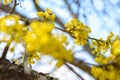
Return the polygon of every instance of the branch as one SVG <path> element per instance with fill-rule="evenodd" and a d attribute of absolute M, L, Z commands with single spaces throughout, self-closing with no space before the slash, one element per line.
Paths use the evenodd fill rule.
<path fill-rule="evenodd" d="M 88 37 L 88 39 L 95 40 L 95 41 L 104 42 L 104 40 L 96 39 L 97 38 Z"/>
<path fill-rule="evenodd" d="M 91 67 L 86 63 L 82 60 L 80 60 L 76 58 L 74 58 L 73 62 L 69 63 L 81 69 L 86 72 L 90 75 L 92 76 L 91 71 Z"/>
<path fill-rule="evenodd" d="M 20 65 L 14 63 L 14 62 L 11 63 L 10 61 L 6 59 L 7 60 L 1 61 L 0 59 L 0 80 L 58 80 L 58 78 L 53 77 L 43 73 L 40 73 L 34 70 L 31 70 L 31 74 L 27 74 L 23 71 L 25 70 L 23 65 L 22 64 L 18 64 Z"/>
<path fill-rule="evenodd" d="M 7 43 L 7 44 L 4 49 L 2 55 L 1 59 L 3 60 L 6 59 L 6 56 L 10 45 L 12 41 L 12 37 L 10 37 L 10 38 Z"/>
<path fill-rule="evenodd" d="M 18 5 L 16 0 L 14 0 L 14 4 L 10 12 L 11 15 L 15 10 L 16 6 Z"/>
<path fill-rule="evenodd" d="M 82 80 L 84 80 L 82 76 L 77 73 L 73 68 L 66 63 L 64 64 L 74 73 Z"/>
<path fill-rule="evenodd" d="M 3 51 L 1 59 L 4 60 L 2 59 L 6 59 L 6 57 L 9 47 L 10 46 L 6 45 Z"/>

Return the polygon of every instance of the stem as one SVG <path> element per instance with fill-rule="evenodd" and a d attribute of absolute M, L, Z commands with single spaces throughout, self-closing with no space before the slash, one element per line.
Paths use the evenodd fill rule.
<path fill-rule="evenodd" d="M 56 27 L 55 28 L 61 31 L 69 33 L 65 30 L 57 27 Z"/>
<path fill-rule="evenodd" d="M 54 27 L 57 29 L 64 32 L 68 33 L 71 37 L 76 38 L 70 34 L 71 33 L 65 30 L 57 27 Z"/>
<path fill-rule="evenodd" d="M 97 38 L 88 37 L 88 39 L 94 40 L 102 42 L 104 42 L 104 40 L 96 39 Z"/>
<path fill-rule="evenodd" d="M 112 63 L 102 64 L 94 64 L 85 62 L 86 64 L 98 67 L 103 67 L 107 66 L 114 63 L 110 62 Z"/>

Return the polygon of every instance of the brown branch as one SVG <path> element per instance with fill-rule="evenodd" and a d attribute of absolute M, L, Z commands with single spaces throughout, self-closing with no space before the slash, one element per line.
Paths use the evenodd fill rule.
<path fill-rule="evenodd" d="M 100 42 L 104 42 L 104 40 L 96 39 L 97 38 L 88 37 L 88 39 L 95 40 Z"/>
<path fill-rule="evenodd" d="M 77 73 L 73 68 L 66 63 L 64 64 L 74 73 L 82 80 L 84 80 L 82 76 Z"/>
<path fill-rule="evenodd" d="M 6 45 L 3 51 L 1 59 L 4 60 L 2 59 L 6 59 L 6 57 L 9 47 L 10 46 Z"/>
<path fill-rule="evenodd" d="M 89 43 L 84 46 L 84 51 L 88 52 L 88 54 L 90 54 L 93 59 L 94 57 L 96 56 L 92 54 L 92 50 L 89 46 Z"/>
<path fill-rule="evenodd" d="M 54 28 L 57 29 L 63 32 L 69 33 L 65 30 L 57 27 Z"/>
<path fill-rule="evenodd" d="M 7 59 L 3 61 L 0 60 L 0 80 L 54 80 L 58 80 L 58 78 L 55 78 L 51 76 L 50 77 L 48 73 L 48 75 L 43 73 L 40 73 L 34 70 L 31 70 L 31 74 L 26 74 L 24 71 L 24 66 L 21 64 L 15 64 L 13 61 L 12 63 L 8 60 Z M 48 78 L 49 76 L 49 79 Z"/>
<path fill-rule="evenodd" d="M 72 36 L 70 32 L 60 28 L 56 27 L 54 28 L 57 29 L 63 32 L 67 33 L 73 38 L 74 38 L 76 37 Z"/>
<path fill-rule="evenodd" d="M 113 64 L 115 63 L 111 62 L 104 64 L 95 64 L 84 62 L 87 64 L 92 66 L 101 67 L 105 67 Z"/>
<path fill-rule="evenodd" d="M 16 6 L 18 5 L 16 0 L 14 0 L 14 4 L 10 12 L 11 15 L 15 10 Z"/>
<path fill-rule="evenodd" d="M 12 41 L 12 40 L 11 36 L 9 40 L 8 40 L 7 44 L 4 49 L 2 55 L 1 59 L 4 60 L 2 59 L 6 59 L 6 56 L 10 45 Z"/>
<path fill-rule="evenodd" d="M 91 71 L 91 67 L 86 63 L 82 60 L 80 60 L 76 58 L 74 58 L 74 60 L 69 64 L 71 64 L 81 69 L 86 72 L 90 75 L 92 76 Z"/>

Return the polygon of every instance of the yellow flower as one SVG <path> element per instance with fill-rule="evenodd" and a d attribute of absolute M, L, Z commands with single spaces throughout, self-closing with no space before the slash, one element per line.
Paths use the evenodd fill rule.
<path fill-rule="evenodd" d="M 35 45 L 28 44 L 26 49 L 27 49 L 28 52 L 32 52 L 33 51 L 37 49 L 33 46 Z"/>
<path fill-rule="evenodd" d="M 10 34 L 14 32 L 15 28 L 18 24 L 18 22 L 20 19 L 20 17 L 16 15 L 10 15 L 0 18 L 0 25 L 1 31 L 0 32 L 6 32 L 4 33 Z"/>
<path fill-rule="evenodd" d="M 90 43 L 90 48 L 93 48 L 94 50 L 94 52 L 99 53 L 105 53 L 107 50 L 108 52 L 108 50 L 111 46 L 111 45 L 114 41 L 118 39 L 117 35 L 116 38 L 112 32 L 110 32 L 106 40 L 104 40 L 101 38 L 98 40 L 92 40 L 91 45 Z"/>
<path fill-rule="evenodd" d="M 56 68 L 57 66 L 58 68 L 62 66 L 64 63 L 64 61 L 63 60 L 59 60 L 56 64 Z"/>
<path fill-rule="evenodd" d="M 72 20 L 66 23 L 65 25 L 66 29 L 75 39 L 75 41 L 74 39 L 75 43 L 83 45 L 87 44 L 88 39 L 88 35 L 91 31 L 89 27 L 84 25 L 83 23 L 78 21 L 78 19 L 72 19 Z"/>
<path fill-rule="evenodd" d="M 54 27 L 53 23 L 51 22 L 44 22 L 34 21 L 32 22 L 31 22 L 30 26 L 35 33 L 39 35 L 40 33 L 44 34 L 42 33 L 50 33 Z"/>
<path fill-rule="evenodd" d="M 38 12 L 37 15 L 41 18 L 45 20 L 47 20 L 54 21 L 56 16 L 57 15 L 53 14 L 53 12 L 48 8 L 47 7 L 45 12 Z"/>
<path fill-rule="evenodd" d="M 116 56 L 119 55 L 120 55 L 120 40 L 115 40 L 117 41 L 113 42 L 111 50 L 111 53 Z"/>

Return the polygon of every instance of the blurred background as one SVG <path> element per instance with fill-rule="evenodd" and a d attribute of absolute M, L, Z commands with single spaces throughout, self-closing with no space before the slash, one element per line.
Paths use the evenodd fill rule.
<path fill-rule="evenodd" d="M 120 0 L 18 0 L 16 1 L 20 4 L 16 7 L 16 11 L 14 11 L 14 14 L 19 14 L 22 18 L 29 19 L 33 18 L 37 18 L 37 14 L 35 14 L 39 11 L 45 11 L 46 8 L 48 8 L 52 10 L 56 15 L 55 25 L 60 28 L 63 29 L 65 29 L 64 24 L 73 18 L 77 18 L 86 25 L 87 25 L 91 28 L 92 32 L 90 33 L 90 37 L 96 38 L 100 38 L 101 36 L 104 40 L 108 36 L 109 32 L 114 32 L 112 33 L 120 35 L 120 15 L 119 17 L 120 11 Z M 68 36 L 69 46 L 66 48 L 73 48 L 74 55 L 76 59 L 76 63 L 74 63 L 71 65 L 70 66 L 75 69 L 75 71 L 79 74 L 86 80 L 94 80 L 94 78 L 90 76 L 89 70 L 85 69 L 84 68 L 84 67 L 89 69 L 92 66 L 85 63 L 96 64 L 96 63 L 94 60 L 94 55 L 91 54 L 91 49 L 90 49 L 88 44 L 83 47 L 79 45 L 75 45 L 72 37 L 70 37 L 67 33 L 66 35 Z M 64 65 L 58 69 L 54 67 L 56 66 L 55 65 L 56 61 L 52 58 L 49 56 L 43 56 L 41 60 L 32 65 L 33 69 L 37 70 L 37 71 L 45 73 L 49 73 L 53 76 L 59 78 L 59 80 L 80 80 L 77 75 L 76 75 L 69 69 Z M 14 54 L 10 52 L 9 53 L 6 57 L 10 60 L 16 59 L 20 57 L 24 50 L 21 44 L 16 45 L 12 44 L 12 45 L 16 46 L 16 48 L 14 52 Z M 9 5 L 6 6 L 1 3 L 0 4 L 0 17 L 1 17 L 9 13 L 13 4 Z M 4 50 L 5 43 L 0 43 L 0 56 L 2 53 L 3 48 Z M 56 29 L 52 32 L 57 34 L 62 33 L 62 32 Z M 83 61 L 80 66 L 77 66 L 81 60 Z M 1 39 L 3 37 L 1 33 L 0 36 Z M 18 54 L 19 52 L 19 56 Z"/>

